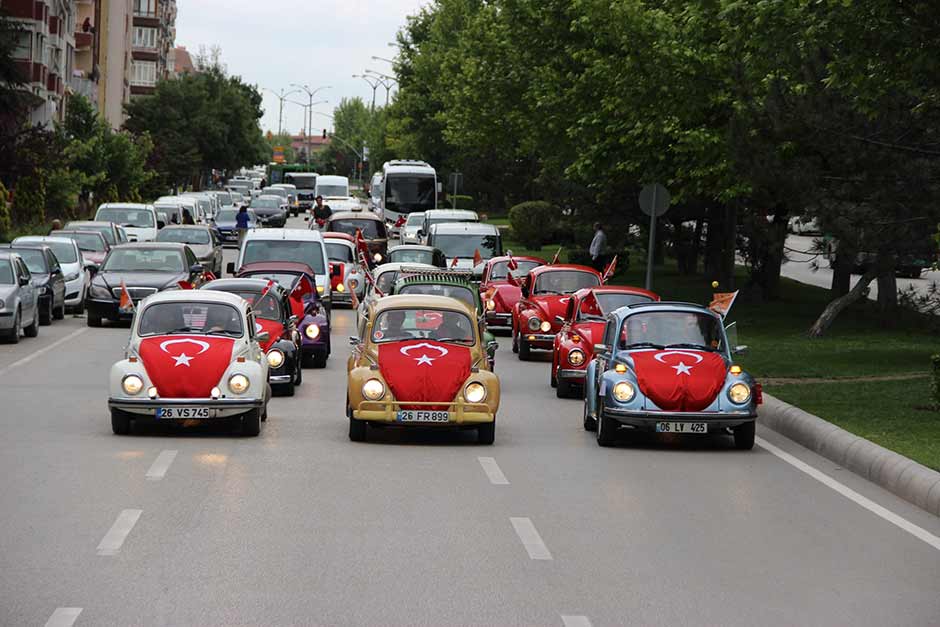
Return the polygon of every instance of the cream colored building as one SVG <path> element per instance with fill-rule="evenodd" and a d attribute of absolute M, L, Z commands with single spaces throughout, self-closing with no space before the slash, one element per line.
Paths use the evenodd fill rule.
<path fill-rule="evenodd" d="M 125 121 L 124 105 L 130 101 L 131 59 L 133 0 L 100 0 L 100 23 L 98 33 L 100 40 L 98 94 L 98 109 L 113 128 L 118 129 Z"/>

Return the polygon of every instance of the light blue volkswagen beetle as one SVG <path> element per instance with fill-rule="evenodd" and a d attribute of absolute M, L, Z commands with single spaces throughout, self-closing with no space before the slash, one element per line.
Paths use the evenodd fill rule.
<path fill-rule="evenodd" d="M 732 361 L 732 355 L 744 347 L 731 347 L 720 315 L 700 305 L 686 303 L 656 302 L 631 305 L 616 310 L 607 316 L 602 342 L 594 345 L 594 358 L 589 364 L 585 378 L 584 429 L 596 432 L 599 446 L 614 444 L 616 433 L 621 426 L 636 431 L 698 435 L 731 432 L 737 449 L 751 449 L 754 443 L 757 406 L 763 401 L 760 385 Z"/>

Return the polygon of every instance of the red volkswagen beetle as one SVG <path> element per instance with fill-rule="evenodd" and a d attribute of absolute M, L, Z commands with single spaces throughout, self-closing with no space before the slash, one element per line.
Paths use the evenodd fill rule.
<path fill-rule="evenodd" d="M 513 351 L 518 353 L 520 360 L 528 360 L 532 349 L 553 350 L 554 337 L 561 327 L 559 320 L 565 312 L 572 293 L 584 288 L 595 287 L 601 285 L 601 274 L 591 267 L 571 264 L 543 265 L 532 269 L 522 282 L 521 289 L 522 299 L 514 306 L 512 323 Z"/>
<path fill-rule="evenodd" d="M 512 310 L 521 298 L 520 285 L 524 277 L 533 269 L 546 263 L 543 259 L 525 256 L 499 256 L 488 260 L 484 267 L 480 285 L 481 298 L 484 308 L 485 322 L 490 330 L 497 328 L 512 329 Z M 510 283 L 509 276 L 511 263 L 517 267 L 511 271 L 515 281 Z"/>
<path fill-rule="evenodd" d="M 595 343 L 600 343 L 607 315 L 620 307 L 645 302 L 660 301 L 660 295 L 638 287 L 605 285 L 604 286 L 581 289 L 573 294 L 568 302 L 561 327 L 554 340 L 550 384 L 555 387 L 557 398 L 569 398 L 582 391 L 587 365 L 593 357 L 593 347 Z"/>

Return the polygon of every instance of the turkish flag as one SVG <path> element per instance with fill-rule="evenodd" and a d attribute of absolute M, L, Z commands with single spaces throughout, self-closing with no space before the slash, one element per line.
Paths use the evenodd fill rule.
<path fill-rule="evenodd" d="M 362 230 L 357 228 L 355 235 L 355 243 L 358 251 L 363 257 L 365 263 L 368 264 L 368 261 L 371 257 L 368 245 L 363 236 Z"/>
<path fill-rule="evenodd" d="M 514 271 L 518 270 L 518 264 L 512 255 L 510 253 L 507 266 L 510 271 Z"/>
<path fill-rule="evenodd" d="M 177 282 L 178 287 L 182 290 L 190 290 L 194 289 L 194 287 L 191 282 L 181 280 Z"/>
<path fill-rule="evenodd" d="M 451 268 L 455 268 L 457 266 L 458 262 L 458 257 L 454 257 L 450 265 Z"/>
<path fill-rule="evenodd" d="M 721 355 L 717 353 L 684 349 L 680 350 L 645 351 L 632 353 L 640 391 L 664 411 L 689 412 L 697 412 L 705 409 L 713 402 L 724 384 L 727 372 L 727 367 Z"/>
<path fill-rule="evenodd" d="M 396 221 L 394 224 L 394 228 L 398 228 L 402 226 L 406 223 L 406 219 L 404 216 L 400 216 Z"/>
<path fill-rule="evenodd" d="M 269 350 L 273 344 L 281 338 L 285 327 L 279 321 L 259 317 L 256 320 L 257 325 L 260 327 L 260 331 L 269 333 L 270 337 L 269 341 L 262 344 L 261 346 L 264 351 Z"/>
<path fill-rule="evenodd" d="M 473 265 L 476 266 L 482 263 L 482 257 L 480 252 L 478 248 L 474 251 L 473 261 Z"/>
<path fill-rule="evenodd" d="M 212 272 L 208 270 L 204 272 L 203 277 L 205 281 L 212 281 L 217 279 L 213 272 Z"/>
<path fill-rule="evenodd" d="M 421 409 L 446 410 L 459 392 L 469 374 L 472 365 L 469 347 L 423 339 L 409 340 L 379 344 L 378 359 L 380 371 L 396 400 L 406 409 Z M 444 404 L 436 406 L 421 406 L 407 405 L 408 401 L 416 402 L 439 402 Z"/>
<path fill-rule="evenodd" d="M 139 355 L 150 379 L 157 389 L 159 396 L 166 398 L 208 398 L 213 387 L 219 384 L 220 379 L 231 362 L 234 339 L 209 336 L 180 335 L 176 336 L 168 335 L 143 339 L 140 344 Z"/>
<path fill-rule="evenodd" d="M 604 283 L 615 273 L 618 257 L 616 254 L 611 261 L 605 269 L 602 276 L 601 283 Z"/>
<path fill-rule="evenodd" d="M 121 294 L 118 307 L 119 313 L 133 313 L 135 310 L 135 306 L 129 294 L 124 281 L 122 279 L 121 284 Z"/>
<path fill-rule="evenodd" d="M 562 249 L 560 246 L 559 248 L 548 265 L 554 265 L 558 263 L 560 255 Z"/>

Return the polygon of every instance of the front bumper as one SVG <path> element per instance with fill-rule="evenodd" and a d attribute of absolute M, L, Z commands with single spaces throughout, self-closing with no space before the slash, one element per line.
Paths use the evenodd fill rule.
<path fill-rule="evenodd" d="M 89 315 L 114 320 L 130 320 L 134 317 L 132 313 L 123 313 L 119 312 L 119 303 L 114 300 L 92 299 L 90 298 L 86 300 L 86 309 Z"/>
<path fill-rule="evenodd" d="M 559 369 L 556 374 L 556 378 L 560 381 L 563 381 L 570 384 L 583 384 L 585 378 L 586 370 L 582 369 Z"/>
<path fill-rule="evenodd" d="M 65 306 L 75 306 L 81 304 L 84 298 L 85 292 L 85 275 L 80 273 L 79 277 L 66 283 L 66 289 Z"/>
<path fill-rule="evenodd" d="M 429 408 L 441 407 L 445 403 L 435 402 L 415 402 L 383 400 L 379 401 L 361 401 L 358 407 L 353 409 L 353 418 L 360 420 L 404 426 L 429 427 L 450 427 L 491 423 L 495 421 L 495 413 L 491 412 L 488 405 L 480 403 L 468 403 L 463 401 L 453 402 L 448 405 L 447 410 L 451 414 L 449 422 L 401 422 L 397 420 L 397 412 L 404 404 L 410 407 Z"/>
<path fill-rule="evenodd" d="M 0 312 L 0 330 L 8 330 L 13 327 L 14 321 L 15 316 L 13 311 L 8 311 L 4 312 Z"/>
<path fill-rule="evenodd" d="M 703 422 L 707 424 L 709 433 L 742 425 L 756 420 L 757 414 L 746 410 L 735 412 L 672 412 L 620 409 L 603 406 L 602 411 L 604 416 L 615 420 L 623 425 L 631 427 L 639 431 L 655 431 L 656 423 L 667 422 Z"/>
<path fill-rule="evenodd" d="M 497 312 L 493 311 L 487 311 L 485 314 L 485 321 L 488 327 L 503 327 L 512 328 L 512 314 L 510 313 Z"/>
<path fill-rule="evenodd" d="M 521 337 L 527 341 L 530 348 L 549 350 L 553 349 L 555 334 L 533 333 L 522 333 Z"/>
<path fill-rule="evenodd" d="M 157 421 L 155 414 L 158 408 L 173 407 L 208 407 L 210 411 L 210 419 L 228 418 L 240 415 L 254 409 L 261 409 L 264 405 L 264 399 L 252 398 L 217 399 L 205 398 L 179 399 L 157 399 L 117 398 L 111 397 L 108 401 L 109 409 L 116 409 L 140 416 L 148 416 Z"/>

